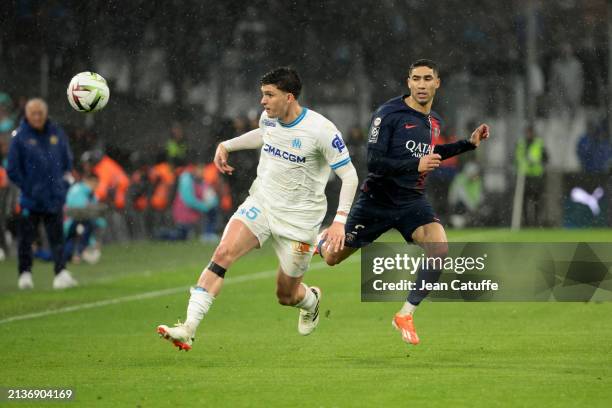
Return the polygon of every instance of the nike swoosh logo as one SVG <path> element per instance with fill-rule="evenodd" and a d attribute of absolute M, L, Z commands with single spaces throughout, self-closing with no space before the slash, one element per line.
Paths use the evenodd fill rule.
<path fill-rule="evenodd" d="M 405 124 L 405 128 L 407 129 L 411 129 L 419 126 L 417 125 L 409 124 Z"/>

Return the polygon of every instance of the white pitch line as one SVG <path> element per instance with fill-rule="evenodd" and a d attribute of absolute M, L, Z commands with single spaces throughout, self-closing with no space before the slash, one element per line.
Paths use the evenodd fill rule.
<path fill-rule="evenodd" d="M 110 299 L 64 307 L 62 308 L 14 316 L 0 320 L 0 325 L 16 321 L 27 320 L 48 316 L 76 311 L 101 307 L 134 301 L 159 297 L 188 291 L 189 285 L 160 290 L 147 292 L 131 295 Z M 224 285 L 239 283 L 262 279 L 274 276 L 278 271 L 275 269 L 235 277 L 226 279 Z M 310 266 L 309 270 L 313 270 L 322 269 L 329 266 L 323 262 L 319 262 Z M 360 259 L 359 255 L 348 259 L 345 263 L 350 263 Z"/>

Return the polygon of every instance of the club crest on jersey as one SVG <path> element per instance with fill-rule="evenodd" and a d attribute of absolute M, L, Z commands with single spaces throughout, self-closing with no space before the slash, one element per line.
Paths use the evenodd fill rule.
<path fill-rule="evenodd" d="M 368 140 L 369 143 L 377 143 L 379 133 L 380 129 L 378 126 L 376 126 L 371 129 L 371 131 Z"/>
<path fill-rule="evenodd" d="M 347 233 L 346 232 L 345 238 L 345 242 L 349 244 L 354 242 L 356 238 L 355 234 L 351 232 Z"/>
<path fill-rule="evenodd" d="M 332 147 L 333 147 L 339 151 L 339 153 L 342 153 L 343 149 L 346 147 L 342 139 L 339 134 L 336 134 L 333 140 L 332 141 Z"/>
<path fill-rule="evenodd" d="M 263 119 L 263 122 L 264 126 L 272 127 L 276 127 L 276 122 L 274 120 L 268 119 Z"/>
<path fill-rule="evenodd" d="M 298 138 L 294 138 L 292 142 L 292 147 L 296 149 L 300 149 L 302 145 L 302 143 L 300 139 Z"/>
<path fill-rule="evenodd" d="M 292 246 L 294 251 L 300 254 L 310 253 L 310 248 L 311 248 L 310 244 L 302 242 L 297 241 L 293 241 Z"/>

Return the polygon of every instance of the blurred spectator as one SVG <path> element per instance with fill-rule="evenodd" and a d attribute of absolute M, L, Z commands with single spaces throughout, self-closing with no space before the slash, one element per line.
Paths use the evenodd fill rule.
<path fill-rule="evenodd" d="M 85 173 L 92 173 L 98 177 L 99 182 L 95 191 L 95 195 L 98 201 L 108 203 L 118 210 L 124 210 L 126 203 L 126 195 L 129 185 L 129 179 L 121 166 L 115 161 L 105 154 L 100 150 L 92 150 L 84 153 L 81 158 Z"/>
<path fill-rule="evenodd" d="M 168 163 L 165 152 L 161 152 L 156 156 L 155 164 L 149 171 L 148 177 L 153 190 L 150 199 L 150 205 L 153 210 L 160 212 L 166 211 L 173 197 L 173 189 L 175 181 L 175 177 L 171 165 Z"/>
<path fill-rule="evenodd" d="M 5 155 L 8 144 L 8 139 L 4 134 L 0 134 L 0 261 L 4 261 L 9 254 L 9 250 L 6 241 L 6 223 L 8 214 L 6 210 L 7 200 L 9 193 L 10 184 L 6 170 Z"/>
<path fill-rule="evenodd" d="M 460 173 L 454 177 L 448 195 L 448 203 L 451 209 L 452 214 L 450 218 L 452 225 L 457 228 L 462 228 L 466 226 L 474 226 L 475 222 L 483 216 L 479 210 L 483 201 L 482 185 L 482 181 L 479 174 L 479 169 L 477 164 L 473 162 L 468 162 Z"/>
<path fill-rule="evenodd" d="M 610 161 L 612 157 L 612 146 L 604 126 L 592 122 L 588 124 L 586 133 L 579 139 L 577 146 L 577 154 L 583 170 L 587 173 L 597 173 L 601 174 L 607 172 L 611 165 Z"/>
<path fill-rule="evenodd" d="M 187 143 L 186 143 L 184 135 L 184 131 L 182 125 L 176 122 L 171 129 L 171 135 L 166 144 L 166 151 L 168 160 L 173 166 L 178 167 L 186 165 L 186 158 L 188 151 Z"/>
<path fill-rule="evenodd" d="M 143 239 L 147 237 L 151 237 L 155 226 L 148 225 L 145 219 L 145 213 L 148 209 L 149 205 L 149 198 L 152 193 L 152 187 L 148 176 L 150 168 L 149 164 L 141 152 L 133 152 L 130 156 L 130 168 L 134 169 L 130 176 L 130 184 L 128 189 L 126 211 L 127 223 L 131 239 Z"/>
<path fill-rule="evenodd" d="M 202 223 L 202 214 L 204 214 L 217 209 L 219 201 L 214 189 L 202 181 L 202 173 L 203 167 L 199 165 L 189 167 L 179 176 L 177 193 L 172 208 L 173 219 L 175 224 L 174 228 L 167 228 L 161 229 L 157 235 L 157 239 L 168 240 L 184 240 L 197 231 Z"/>
<path fill-rule="evenodd" d="M 25 119 L 21 122 L 12 139 L 9 150 L 7 171 L 11 181 L 21 189 L 20 200 L 21 212 L 18 231 L 18 251 L 19 255 L 18 268 L 19 275 L 18 284 L 19 289 L 33 289 L 32 272 L 32 246 L 40 221 L 44 223 L 55 265 L 54 289 L 64 289 L 78 284 L 66 269 L 63 254 L 64 247 L 63 230 L 63 207 L 68 186 L 67 178 L 72 170 L 72 158 L 67 139 L 62 129 L 48 119 L 48 107 L 43 99 L 30 99 L 26 105 Z"/>
<path fill-rule="evenodd" d="M 219 210 L 225 215 L 231 216 L 234 210 L 233 205 L 231 191 L 229 185 L 220 174 L 214 163 L 209 163 L 203 167 L 203 181 L 214 190 L 220 201 L 218 209 L 214 209 L 204 214 L 204 228 L 202 238 L 204 242 L 217 241 L 218 237 L 217 231 L 219 226 L 220 216 Z"/>
<path fill-rule="evenodd" d="M 134 169 L 130 176 L 130 185 L 128 189 L 128 200 L 131 207 L 137 211 L 143 211 L 147 209 L 150 201 L 148 199 L 151 195 L 152 188 L 148 176 L 150 170 L 150 166 L 140 152 L 133 152 L 130 157 L 130 167 Z"/>
<path fill-rule="evenodd" d="M 526 136 L 520 139 L 516 148 L 515 159 L 518 172 L 525 176 L 525 185 L 523 201 L 523 217 L 525 221 L 523 224 L 527 226 L 540 226 L 540 213 L 542 208 L 543 198 L 543 192 L 545 185 L 545 166 L 548 161 L 548 155 L 542 138 L 536 136 L 532 127 L 526 128 Z"/>
<path fill-rule="evenodd" d="M 580 105 L 584 87 L 584 77 L 582 65 L 574 53 L 572 46 L 566 43 L 561 46 L 561 54 L 552 64 L 550 80 L 551 102 L 560 104 L 560 108 L 568 112 L 572 118 L 575 114 L 577 109 Z"/>
<path fill-rule="evenodd" d="M 0 91 L 0 105 L 6 106 L 7 110 L 10 110 L 10 106 L 12 105 L 12 100 L 9 94 Z"/>
<path fill-rule="evenodd" d="M 95 198 L 94 192 L 98 184 L 98 180 L 96 176 L 92 174 L 87 174 L 80 181 L 73 184 L 68 191 L 66 202 L 66 213 L 68 217 L 64 222 L 64 227 L 66 242 L 64 249 L 64 254 L 65 262 L 71 261 L 78 263 L 82 259 L 89 263 L 97 263 L 101 255 L 100 244 L 95 238 L 95 230 L 106 227 L 106 222 L 101 215 L 104 210 L 104 206 L 100 205 Z"/>
<path fill-rule="evenodd" d="M 4 253 L 4 257 L 9 256 L 10 252 L 8 237 L 15 236 L 16 232 L 17 215 L 19 192 L 18 188 L 10 182 L 6 170 L 8 163 L 8 153 L 11 139 L 10 134 L 0 134 L 0 196 L 0 248 Z M 6 235 L 10 232 L 11 236 Z"/>
<path fill-rule="evenodd" d="M 12 101 L 6 93 L 0 92 L 0 134 L 10 132 L 14 129 L 15 125 L 14 119 L 11 114 Z"/>

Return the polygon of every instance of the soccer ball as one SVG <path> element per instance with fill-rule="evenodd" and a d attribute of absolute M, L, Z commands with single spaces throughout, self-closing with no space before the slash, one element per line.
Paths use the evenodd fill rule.
<path fill-rule="evenodd" d="M 110 95 L 109 89 L 105 79 L 97 73 L 89 72 L 81 72 L 73 77 L 67 89 L 67 97 L 70 104 L 76 111 L 83 112 L 93 112 L 98 111 L 104 108 L 108 102 Z"/>

